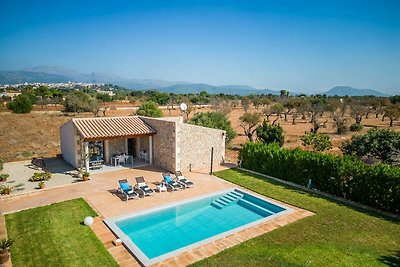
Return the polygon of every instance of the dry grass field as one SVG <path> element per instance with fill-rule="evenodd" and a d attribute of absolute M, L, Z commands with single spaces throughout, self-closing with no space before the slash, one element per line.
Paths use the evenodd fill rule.
<path fill-rule="evenodd" d="M 34 111 L 29 114 L 13 114 L 9 112 L 0 112 L 0 158 L 6 161 L 16 161 L 34 157 L 53 157 L 60 153 L 59 138 L 59 127 L 64 123 L 70 119 L 78 115 L 62 113 L 62 106 L 45 108 L 39 107 L 35 107 Z M 287 122 L 283 118 L 278 121 L 283 128 L 285 136 L 285 147 L 294 147 L 301 146 L 300 136 L 311 129 L 311 123 L 309 123 L 309 119 L 305 120 L 298 119 L 295 125 L 292 124 L 290 115 Z M 340 154 L 340 146 L 343 141 L 350 139 L 353 132 L 349 132 L 343 135 L 337 135 L 333 126 L 333 122 L 327 113 L 319 120 L 323 121 L 328 120 L 325 128 L 321 128 L 320 132 L 329 134 L 334 147 L 329 153 Z M 239 119 L 244 113 L 243 109 L 238 108 L 231 111 L 228 115 L 233 127 L 238 135 L 232 142 L 231 146 L 237 146 L 246 142 L 246 138 L 243 134 Z M 106 116 L 124 116 L 133 114 L 132 104 L 128 103 L 115 102 L 110 104 L 111 109 L 106 112 Z M 381 117 L 376 118 L 372 115 L 367 119 L 363 119 L 362 123 L 365 127 L 360 133 L 364 133 L 374 126 L 389 128 L 389 124 L 388 120 L 382 122 Z M 227 161 L 236 162 L 237 158 L 237 151 L 227 148 Z M 179 109 L 169 110 L 163 109 L 164 116 L 181 116 Z M 210 111 L 210 108 L 198 108 L 189 115 L 190 119 L 195 113 Z M 400 122 L 396 120 L 392 129 L 400 132 Z M 79 117 L 92 117 L 92 113 L 79 114 Z M 348 124 L 354 123 L 353 118 L 347 117 Z M 270 121 L 274 120 L 277 117 L 271 116 Z M 253 107 L 250 112 L 256 111 Z"/>

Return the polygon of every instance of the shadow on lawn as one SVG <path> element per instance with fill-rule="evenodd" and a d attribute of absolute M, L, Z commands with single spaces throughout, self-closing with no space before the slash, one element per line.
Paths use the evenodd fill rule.
<path fill-rule="evenodd" d="M 345 206 L 359 212 L 375 217 L 380 218 L 400 225 L 400 219 L 388 216 L 384 214 L 353 205 L 350 203 L 345 203 L 341 201 L 337 200 L 315 193 L 310 192 L 294 187 L 290 185 L 284 184 L 278 181 L 273 180 L 262 176 L 250 173 L 239 169 L 235 169 L 235 171 L 239 172 L 245 175 L 249 175 L 255 178 L 275 185 L 280 186 L 286 189 L 294 192 L 300 194 L 312 197 L 318 197 L 334 203 L 340 206 Z M 284 203 L 285 201 L 280 200 Z M 295 204 L 290 204 L 293 205 Z"/>
<path fill-rule="evenodd" d="M 400 250 L 397 251 L 396 250 L 394 255 L 387 255 L 381 256 L 378 260 L 385 264 L 389 266 L 400 266 Z"/>

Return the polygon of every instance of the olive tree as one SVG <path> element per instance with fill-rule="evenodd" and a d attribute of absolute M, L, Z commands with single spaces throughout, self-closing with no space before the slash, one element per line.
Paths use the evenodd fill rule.
<path fill-rule="evenodd" d="M 155 101 L 148 101 L 142 104 L 141 104 L 136 113 L 137 115 L 151 117 L 162 117 L 162 112 L 158 107 Z"/>
<path fill-rule="evenodd" d="M 393 122 L 394 120 L 398 120 L 400 117 L 400 104 L 393 104 L 389 106 L 385 109 L 384 117 L 388 117 L 390 119 L 390 123 L 389 126 L 391 127 L 393 126 Z"/>
<path fill-rule="evenodd" d="M 240 127 L 242 127 L 244 131 L 244 133 L 248 138 L 250 142 L 253 142 L 253 135 L 256 130 L 257 130 L 256 126 L 261 122 L 261 118 L 259 113 L 256 112 L 252 113 L 247 112 L 239 118 L 240 122 Z"/>

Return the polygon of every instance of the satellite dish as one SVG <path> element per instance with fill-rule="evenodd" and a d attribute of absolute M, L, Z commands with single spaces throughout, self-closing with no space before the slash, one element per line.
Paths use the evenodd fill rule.
<path fill-rule="evenodd" d="M 182 111 L 186 111 L 187 109 L 187 104 L 185 103 L 181 103 L 180 106 L 179 106 Z"/>

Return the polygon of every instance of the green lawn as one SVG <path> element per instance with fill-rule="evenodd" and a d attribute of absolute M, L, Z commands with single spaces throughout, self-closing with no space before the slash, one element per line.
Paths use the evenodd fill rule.
<path fill-rule="evenodd" d="M 293 223 L 240 244 L 195 264 L 197 266 L 379 266 L 383 265 L 400 266 L 400 226 L 399 221 L 395 221 L 356 210 L 352 208 L 284 185 L 270 180 L 237 170 L 226 170 L 215 174 L 219 177 L 259 193 L 302 208 L 312 211 L 315 215 Z"/>
<path fill-rule="evenodd" d="M 13 267 L 26 266 L 118 266 L 118 265 L 91 229 L 81 223 L 86 216 L 96 216 L 96 214 L 90 206 L 82 199 L 77 199 L 46 206 L 32 209 L 12 214 L 6 215 L 6 222 L 8 234 L 15 242 L 11 249 L 12 263 Z"/>

